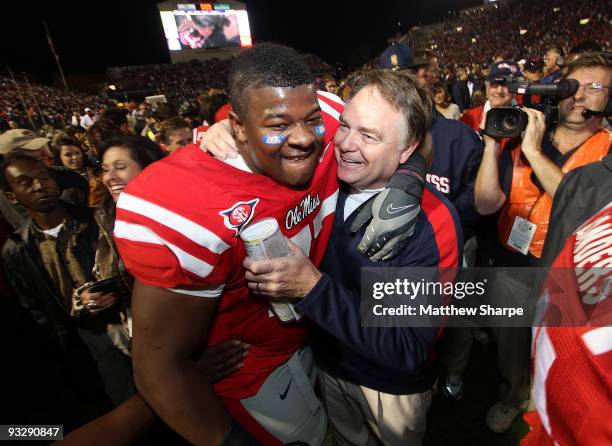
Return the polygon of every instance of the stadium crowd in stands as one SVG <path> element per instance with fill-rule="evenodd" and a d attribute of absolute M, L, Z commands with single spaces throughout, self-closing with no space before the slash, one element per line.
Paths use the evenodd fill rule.
<path fill-rule="evenodd" d="M 473 8 L 462 11 L 458 16 L 449 18 L 436 28 L 436 32 L 424 41 L 418 39 L 422 36 L 414 32 L 408 34 L 408 42 L 415 48 L 431 48 L 437 54 L 442 65 L 469 66 L 475 63 L 487 65 L 493 62 L 495 58 L 500 57 L 504 60 L 543 55 L 549 47 L 559 46 L 566 53 L 575 45 L 586 40 L 596 40 L 606 48 L 612 46 L 612 33 L 611 29 L 612 13 L 608 3 L 597 0 L 588 0 L 577 2 L 570 0 L 542 0 L 534 2 L 513 1 Z M 581 25 L 580 20 L 586 18 L 590 19 L 587 24 Z M 521 30 L 527 31 L 521 35 Z"/>

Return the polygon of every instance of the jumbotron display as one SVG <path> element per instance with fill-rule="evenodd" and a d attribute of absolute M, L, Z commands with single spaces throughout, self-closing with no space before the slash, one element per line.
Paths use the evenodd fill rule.
<path fill-rule="evenodd" d="M 177 9 L 170 11 L 160 11 L 161 18 L 169 50 L 174 51 L 197 49 L 236 47 L 250 47 L 252 43 L 247 11 L 230 9 L 230 4 L 217 4 L 202 3 L 198 4 L 177 4 Z"/>

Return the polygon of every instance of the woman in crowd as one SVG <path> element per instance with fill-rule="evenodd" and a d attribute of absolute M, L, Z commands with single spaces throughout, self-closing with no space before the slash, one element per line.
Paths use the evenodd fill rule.
<path fill-rule="evenodd" d="M 434 99 L 435 107 L 445 118 L 449 119 L 453 119 L 457 120 L 460 116 L 460 112 L 459 107 L 455 104 L 451 102 L 451 97 L 448 91 L 442 83 L 438 82 L 434 86 Z"/>
<path fill-rule="evenodd" d="M 59 166 L 75 172 L 79 174 L 88 182 L 89 188 L 89 196 L 88 203 L 90 207 L 97 207 L 103 202 L 106 195 L 106 190 L 100 179 L 96 168 L 90 163 L 88 158 L 80 143 L 76 140 L 61 135 L 60 137 L 55 139 L 52 145 L 53 162 L 55 166 Z"/>
<path fill-rule="evenodd" d="M 112 236 L 115 222 L 115 206 L 120 194 L 127 185 L 131 181 L 148 165 L 163 158 L 165 154 L 157 144 L 146 138 L 135 136 L 122 136 L 103 141 L 98 148 L 99 160 L 102 169 L 101 178 L 102 184 L 108 192 L 104 201 L 96 210 L 95 219 L 99 227 L 99 240 L 96 255 L 96 274 L 100 280 L 111 277 L 118 278 L 121 293 L 127 300 L 131 295 L 133 280 L 126 270 L 116 250 Z"/>
<path fill-rule="evenodd" d="M 99 159 L 102 169 L 102 181 L 109 193 L 103 205 L 97 208 L 95 217 L 100 229 L 100 233 L 96 258 L 99 279 L 110 277 L 120 278 L 119 284 L 122 289 L 122 295 L 131 295 L 133 279 L 126 270 L 116 250 L 112 237 L 115 219 L 115 206 L 124 188 L 141 172 L 150 164 L 163 158 L 165 154 L 158 145 L 146 138 L 135 136 L 125 136 L 104 141 L 99 147 Z M 94 420 L 65 437 L 63 443 L 77 445 L 85 443 L 93 445 L 118 444 L 130 444 L 151 427 L 155 420 L 155 415 L 138 394 L 137 394 L 107 414 Z M 237 340 L 228 340 L 203 352 L 200 362 L 202 372 L 208 376 L 212 383 L 240 369 L 249 346 Z"/>

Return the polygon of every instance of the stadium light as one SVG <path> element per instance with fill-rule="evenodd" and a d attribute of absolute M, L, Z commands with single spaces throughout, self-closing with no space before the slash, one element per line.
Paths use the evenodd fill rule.
<path fill-rule="evenodd" d="M 520 29 L 520 35 L 523 35 L 527 33 L 529 31 L 526 29 Z"/>
<path fill-rule="evenodd" d="M 584 18 L 586 19 L 582 19 L 579 21 L 580 25 L 584 25 L 588 24 L 590 20 L 589 18 Z"/>
<path fill-rule="evenodd" d="M 458 32 L 460 32 L 464 29 L 460 26 L 456 28 L 457 33 Z"/>

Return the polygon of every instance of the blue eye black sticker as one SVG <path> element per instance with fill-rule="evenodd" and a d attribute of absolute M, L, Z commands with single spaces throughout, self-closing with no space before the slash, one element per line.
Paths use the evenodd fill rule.
<path fill-rule="evenodd" d="M 284 143 L 287 138 L 287 136 L 281 133 L 280 134 L 264 135 L 262 138 L 262 142 L 267 145 L 272 145 L 274 146 L 279 145 Z"/>
<path fill-rule="evenodd" d="M 315 131 L 315 133 L 319 136 L 323 136 L 325 133 L 325 128 L 324 124 L 319 124 L 321 125 L 316 126 Z"/>

